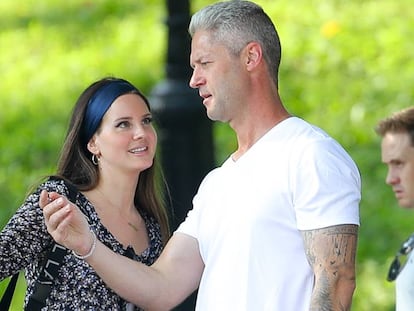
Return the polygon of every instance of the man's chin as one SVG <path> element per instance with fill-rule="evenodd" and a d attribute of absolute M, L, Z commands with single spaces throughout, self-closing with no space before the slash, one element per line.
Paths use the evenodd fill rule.
<path fill-rule="evenodd" d="M 410 209 L 414 209 L 414 201 L 401 199 L 399 201 L 399 206 L 403 208 Z"/>
<path fill-rule="evenodd" d="M 209 113 L 209 111 L 207 111 L 207 116 L 211 121 L 215 121 L 224 123 L 227 122 L 223 120 L 218 116 L 212 113 Z"/>

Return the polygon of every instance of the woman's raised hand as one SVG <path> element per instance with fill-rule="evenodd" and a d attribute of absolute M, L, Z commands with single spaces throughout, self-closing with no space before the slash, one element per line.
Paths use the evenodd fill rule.
<path fill-rule="evenodd" d="M 92 238 L 89 226 L 86 218 L 79 208 L 64 196 L 61 195 L 55 192 L 48 192 L 43 190 L 40 195 L 39 204 L 43 211 L 46 226 L 48 231 L 56 242 L 62 245 L 78 254 L 87 254 L 91 248 Z"/>

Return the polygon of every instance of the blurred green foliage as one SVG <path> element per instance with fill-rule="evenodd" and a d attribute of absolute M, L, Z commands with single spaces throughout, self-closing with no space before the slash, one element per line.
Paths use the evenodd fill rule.
<path fill-rule="evenodd" d="M 414 47 L 414 15 L 411 0 L 355 1 L 278 0 L 257 0 L 269 14 L 277 26 L 282 43 L 283 53 L 280 76 L 280 90 L 283 101 L 291 112 L 323 128 L 341 143 L 358 163 L 363 179 L 363 198 L 361 204 L 361 224 L 357 266 L 358 274 L 353 310 L 393 311 L 394 285 L 385 281 L 385 276 L 392 257 L 402 241 L 413 231 L 412 212 L 398 208 L 392 193 L 384 183 L 386 171 L 380 161 L 379 140 L 373 130 L 378 120 L 397 110 L 411 105 L 413 101 L 414 65 L 412 54 Z M 0 85 L 0 227 L 4 225 L 24 199 L 28 190 L 41 177 L 54 171 L 72 106 L 85 87 L 105 75 L 115 75 L 131 80 L 149 96 L 152 88 L 164 77 L 166 42 L 166 0 L 124 0 L 119 2 L 107 0 L 73 0 L 69 1 L 37 0 L 1 0 L 0 5 L 0 71 L 2 78 Z M 216 124 L 214 129 L 217 163 L 221 162 L 235 147 L 235 137 L 225 124 Z M 21 310 L 25 284 L 21 279 L 13 310 Z M 190 1 L 192 12 L 213 1 L 201 0 Z M 1 282 L 0 289 L 1 293 L 7 282 Z"/>

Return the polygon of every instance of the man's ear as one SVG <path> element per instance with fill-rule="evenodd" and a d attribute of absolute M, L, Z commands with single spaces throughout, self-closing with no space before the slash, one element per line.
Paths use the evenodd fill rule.
<path fill-rule="evenodd" d="M 263 55 L 262 54 L 262 50 L 261 45 L 257 42 L 252 42 L 248 43 L 245 48 L 246 55 L 246 67 L 249 71 L 250 70 L 257 66 L 262 60 Z"/>

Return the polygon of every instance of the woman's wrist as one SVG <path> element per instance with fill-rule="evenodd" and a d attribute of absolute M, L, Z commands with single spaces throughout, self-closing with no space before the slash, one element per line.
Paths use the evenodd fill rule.
<path fill-rule="evenodd" d="M 92 242 L 88 252 L 86 254 L 82 255 L 81 255 L 77 253 L 73 250 L 72 249 L 72 254 L 77 258 L 82 259 L 86 259 L 90 257 L 94 252 L 96 247 L 97 241 L 97 237 L 93 230 L 92 229 L 90 230 L 92 237 Z"/>

